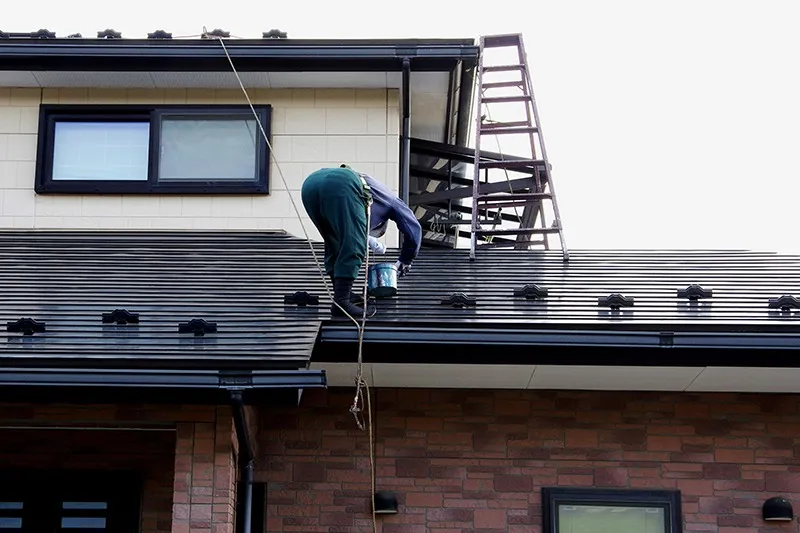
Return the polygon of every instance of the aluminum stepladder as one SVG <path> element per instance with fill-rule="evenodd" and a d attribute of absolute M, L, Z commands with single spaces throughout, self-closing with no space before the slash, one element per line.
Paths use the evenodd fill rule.
<path fill-rule="evenodd" d="M 478 246 L 505 246 L 517 249 L 527 249 L 533 246 L 542 246 L 546 250 L 550 249 L 548 235 L 558 234 L 563 261 L 569 261 L 569 256 L 551 175 L 551 166 L 548 159 L 533 90 L 522 34 L 481 36 L 476 88 L 476 120 L 470 259 L 475 260 Z M 490 135 L 499 141 L 500 136 L 518 140 L 531 153 L 527 156 L 506 156 L 500 161 L 489 161 L 481 157 L 481 146 Z M 516 63 L 491 65 L 485 64 L 487 49 L 516 49 Z M 524 119 L 501 122 L 491 122 L 490 104 L 515 106 L 515 116 L 521 116 L 524 108 Z M 495 227 L 499 223 L 508 222 L 511 217 L 501 214 L 503 208 L 513 208 L 516 214 L 514 227 Z M 502 243 L 478 243 L 478 237 L 491 240 L 493 236 L 516 236 L 516 240 L 504 239 Z M 498 187 L 497 173 L 491 174 L 492 170 L 502 172 L 507 183 L 502 193 Z M 552 211 L 553 223 L 548 227 L 545 211 L 548 201 Z M 511 74 L 512 79 L 494 80 L 490 79 L 502 73 Z M 512 94 L 496 95 L 498 89 Z M 494 225 L 489 229 L 484 229 L 482 223 Z M 493 207 L 495 219 L 488 218 Z M 533 235 L 541 235 L 541 239 L 534 240 Z M 521 207 L 522 215 L 516 210 Z"/>

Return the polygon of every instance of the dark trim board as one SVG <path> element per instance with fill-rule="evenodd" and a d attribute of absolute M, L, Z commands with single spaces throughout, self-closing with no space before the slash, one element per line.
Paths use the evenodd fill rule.
<path fill-rule="evenodd" d="M 0 368 L 0 401 L 62 401 L 67 396 L 71 402 L 140 402 L 144 396 L 149 402 L 175 404 L 218 404 L 230 402 L 230 391 L 241 391 L 246 402 L 267 401 L 287 405 L 296 404 L 300 393 L 305 388 L 327 388 L 326 372 L 318 370 L 226 372 L 215 371 L 165 370 L 114 370 L 39 368 L 7 368 Z"/>
<path fill-rule="evenodd" d="M 414 71 L 449 71 L 461 61 L 476 62 L 479 52 L 473 40 L 282 40 L 229 39 L 224 42 L 239 72 L 291 72 L 314 71 L 322 72 L 347 71 L 353 72 L 382 71 L 400 72 L 403 58 L 411 58 Z M 230 68 L 221 45 L 214 40 L 59 39 L 35 40 L 14 40 L 0 40 L 0 70 L 24 70 L 111 71 L 228 72 Z"/>
<path fill-rule="evenodd" d="M 371 328 L 373 337 L 369 340 L 370 330 L 368 325 L 365 331 L 364 363 L 451 364 L 456 368 L 461 364 L 508 365 L 564 365 L 700 367 L 755 367 L 800 368 L 800 336 L 781 336 L 785 342 L 784 346 L 770 347 L 767 343 L 736 346 L 736 336 L 731 337 L 729 344 L 675 347 L 666 342 L 660 344 L 656 342 L 624 343 L 625 336 L 615 338 L 612 332 L 600 332 L 595 344 L 581 343 L 579 338 L 556 332 L 547 333 L 536 343 L 532 337 L 530 342 L 492 342 L 488 337 L 483 343 L 466 339 L 462 343 L 446 337 L 434 342 L 437 334 L 432 332 L 428 335 L 410 332 L 406 340 L 375 339 L 375 328 Z M 318 342 L 312 357 L 313 362 L 345 363 L 354 361 L 357 345 L 356 339 L 348 340 L 343 334 L 334 339 L 323 330 L 322 340 Z M 646 339 L 650 334 L 627 336 L 628 340 L 636 338 Z M 767 337 L 755 336 L 756 341 Z"/>
<path fill-rule="evenodd" d="M 182 389 L 210 389 L 241 390 L 263 388 L 273 388 L 322 387 L 326 385 L 324 371 L 304 370 L 285 371 L 275 370 L 262 371 L 256 370 L 235 372 L 187 370 L 110 370 L 93 370 L 89 369 L 69 370 L 58 368 L 0 368 L 0 386 L 53 386 L 76 387 L 140 387 Z"/>

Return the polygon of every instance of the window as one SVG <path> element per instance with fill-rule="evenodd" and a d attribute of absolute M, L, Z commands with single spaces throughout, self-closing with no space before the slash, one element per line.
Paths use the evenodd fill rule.
<path fill-rule="evenodd" d="M 680 502 L 680 493 L 676 491 L 643 491 L 619 489 L 590 489 L 542 488 L 542 495 L 545 533 L 682 533 L 682 524 Z"/>
<path fill-rule="evenodd" d="M 41 193 L 127 193 L 136 194 L 187 193 L 269 193 L 269 158 L 268 147 L 249 106 L 92 106 L 42 105 L 41 109 L 36 179 L 36 192 Z M 260 106 L 255 109 L 268 137 L 271 111 L 270 106 Z"/>
<path fill-rule="evenodd" d="M 141 480 L 135 475 L 122 472 L 110 474 L 92 472 L 38 471 L 16 472 L 0 472 L 4 484 L 0 488 L 0 533 L 37 533 L 41 531 L 72 533 L 80 531 L 102 533 L 136 533 L 139 529 Z"/>

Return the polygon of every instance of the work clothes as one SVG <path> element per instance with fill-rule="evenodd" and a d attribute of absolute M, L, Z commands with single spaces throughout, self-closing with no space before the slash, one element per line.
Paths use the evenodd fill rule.
<path fill-rule="evenodd" d="M 325 241 L 326 249 L 326 272 L 337 277 L 356 277 L 359 269 L 365 258 L 366 236 L 363 229 L 366 225 L 365 210 L 370 201 L 370 235 L 381 236 L 385 231 L 389 220 L 394 221 L 404 238 L 399 260 L 403 265 L 410 265 L 418 254 L 421 244 L 422 231 L 419 223 L 411 209 L 383 184 L 366 174 L 359 174 L 348 168 L 325 168 L 312 173 L 303 184 L 302 200 L 306 210 Z M 373 251 L 377 251 L 375 243 L 370 243 Z"/>
<path fill-rule="evenodd" d="M 385 232 L 388 220 L 394 221 L 403 237 L 403 242 L 399 261 L 405 265 L 410 265 L 418 254 L 421 244 L 422 230 L 419 222 L 409 207 L 396 195 L 383 184 L 369 176 L 362 174 L 371 190 L 373 201 L 370 211 L 371 235 L 380 236 Z"/>
<path fill-rule="evenodd" d="M 334 316 L 343 316 L 345 312 L 355 318 L 362 316 L 363 307 L 355 306 L 352 285 L 366 257 L 367 245 L 374 251 L 380 249 L 380 243 L 369 235 L 380 236 L 385 232 L 388 220 L 393 220 L 405 237 L 398 263 L 403 267 L 397 270 L 405 272 L 418 253 L 421 242 L 421 227 L 412 211 L 385 186 L 367 175 L 358 173 L 343 164 L 340 168 L 323 168 L 309 175 L 303 183 L 301 195 L 305 209 L 325 242 L 325 272 L 333 278 L 334 292 L 334 303 L 331 310 Z M 367 306 L 367 315 L 371 316 L 376 312 L 373 306 Z M 368 232 L 367 223 L 367 209 L 370 209 L 370 226 Z"/>
<path fill-rule="evenodd" d="M 302 186 L 301 196 L 303 204 L 313 223 L 320 233 L 325 242 L 325 272 L 333 277 L 354 280 L 365 259 L 367 242 L 367 209 L 371 196 L 358 175 L 352 170 L 345 168 L 325 168 L 316 171 L 308 176 Z"/>

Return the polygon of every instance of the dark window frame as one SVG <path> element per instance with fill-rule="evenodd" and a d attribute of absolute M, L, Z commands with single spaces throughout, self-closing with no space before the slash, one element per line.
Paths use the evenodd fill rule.
<path fill-rule="evenodd" d="M 558 533 L 558 506 L 563 505 L 603 505 L 627 507 L 660 507 L 665 509 L 666 527 L 666 533 L 683 533 L 680 490 L 647 490 L 625 489 L 547 487 L 542 487 L 543 533 Z"/>
<path fill-rule="evenodd" d="M 117 471 L 74 470 L 0 470 L 0 477 L 3 481 L 0 491 L 0 499 L 25 502 L 21 514 L 23 520 L 22 529 L 7 529 L 9 533 L 25 533 L 41 531 L 58 531 L 69 532 L 78 528 L 61 528 L 61 519 L 68 516 L 84 516 L 91 515 L 106 518 L 105 533 L 140 533 L 141 529 L 144 480 L 139 472 L 123 470 Z M 94 501 L 107 503 L 108 507 L 103 510 L 64 510 L 61 504 L 66 501 Z"/>
<path fill-rule="evenodd" d="M 187 119 L 209 117 L 241 116 L 252 119 L 252 111 L 248 105 L 161 104 L 145 105 L 112 105 L 92 104 L 86 105 L 42 104 L 40 108 L 35 181 L 35 191 L 39 194 L 136 194 L 149 195 L 172 194 L 269 194 L 270 176 L 270 150 L 256 125 L 256 181 L 242 181 L 222 180 L 214 181 L 158 182 L 158 174 L 162 117 L 172 115 Z M 64 121 L 81 122 L 150 122 L 148 165 L 148 179 L 144 181 L 86 180 L 52 180 L 55 131 L 55 123 Z M 253 106 L 271 143 L 271 121 L 272 107 L 268 105 Z"/>

